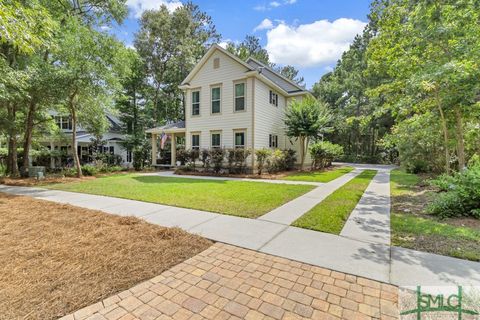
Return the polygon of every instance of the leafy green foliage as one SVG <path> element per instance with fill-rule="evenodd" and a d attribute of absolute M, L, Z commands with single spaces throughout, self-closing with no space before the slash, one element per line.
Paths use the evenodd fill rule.
<path fill-rule="evenodd" d="M 274 173 L 291 170 L 293 169 L 296 161 L 295 152 L 294 150 L 288 149 L 283 150 L 279 149 L 273 149 L 268 155 L 265 162 L 266 164 L 266 168 L 269 173 Z"/>
<path fill-rule="evenodd" d="M 228 149 L 226 150 L 228 166 L 229 173 L 246 173 L 247 165 L 246 161 L 249 156 L 250 156 L 251 152 L 250 150 L 241 148 L 235 148 L 233 149 Z"/>
<path fill-rule="evenodd" d="M 261 148 L 263 149 L 259 149 L 255 150 L 256 161 L 257 165 L 258 174 L 261 175 L 266 165 L 266 162 L 268 158 L 271 154 L 272 152 L 271 150 L 266 148 Z"/>
<path fill-rule="evenodd" d="M 441 192 L 435 197 L 433 202 L 428 208 L 429 212 L 442 218 L 450 217 L 469 216 L 480 219 L 480 164 L 474 162 L 470 167 L 460 172 L 454 174 L 453 176 L 443 175 L 432 181 L 432 184 L 440 188 Z"/>
<path fill-rule="evenodd" d="M 319 137 L 330 130 L 329 125 L 332 119 L 330 112 L 326 108 L 324 104 L 312 97 L 306 97 L 301 100 L 293 100 L 286 112 L 285 117 L 286 133 L 288 137 L 298 139 L 300 143 L 300 149 L 301 169 L 303 170 L 305 157 L 305 153 L 308 148 L 309 140 Z"/>
<path fill-rule="evenodd" d="M 317 169 L 322 169 L 326 167 L 331 166 L 333 160 L 340 158 L 343 154 L 343 147 L 340 145 L 334 144 L 328 141 L 319 141 L 310 146 L 309 150 L 312 160 L 312 168 Z"/>

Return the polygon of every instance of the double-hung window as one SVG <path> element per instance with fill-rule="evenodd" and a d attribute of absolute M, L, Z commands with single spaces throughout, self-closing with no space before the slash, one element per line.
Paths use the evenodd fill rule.
<path fill-rule="evenodd" d="M 221 87 L 217 86 L 218 87 L 212 87 L 211 90 L 211 112 L 212 114 L 216 114 L 221 112 Z"/>
<path fill-rule="evenodd" d="M 200 91 L 193 91 L 192 94 L 191 99 L 192 97 L 192 114 L 193 116 L 201 114 L 200 113 Z"/>
<path fill-rule="evenodd" d="M 270 93 L 269 100 L 270 104 L 275 105 L 273 106 L 278 106 L 278 94 L 271 90 L 270 89 Z"/>
<path fill-rule="evenodd" d="M 272 148 L 278 148 L 278 135 L 272 134 L 270 134 L 269 137 L 269 147 Z"/>
<path fill-rule="evenodd" d="M 200 147 L 200 135 L 197 133 L 191 135 L 191 148 L 194 149 L 198 150 Z"/>
<path fill-rule="evenodd" d="M 239 83 L 235 84 L 235 111 L 244 111 L 245 109 L 245 83 Z"/>
<path fill-rule="evenodd" d="M 234 147 L 237 148 L 245 148 L 245 132 L 243 131 L 236 131 L 238 132 L 234 132 Z"/>
<path fill-rule="evenodd" d="M 221 146 L 221 133 L 215 132 L 213 133 L 211 133 L 211 148 L 220 148 Z"/>

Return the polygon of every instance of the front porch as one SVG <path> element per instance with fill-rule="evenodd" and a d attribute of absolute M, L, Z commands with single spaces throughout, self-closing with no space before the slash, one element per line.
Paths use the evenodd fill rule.
<path fill-rule="evenodd" d="M 162 126 L 149 129 L 145 132 L 151 134 L 151 142 L 152 148 L 151 157 L 152 166 L 157 167 L 177 167 L 177 149 L 180 147 L 184 147 L 185 143 L 185 134 L 186 130 L 184 121 L 180 121 L 178 122 L 169 124 Z"/>

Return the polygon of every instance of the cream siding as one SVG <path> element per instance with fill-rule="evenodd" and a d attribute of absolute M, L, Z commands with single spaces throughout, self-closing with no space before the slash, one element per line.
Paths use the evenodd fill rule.
<path fill-rule="evenodd" d="M 246 68 L 222 52 L 217 50 L 208 59 L 191 80 L 189 84 L 192 89 L 186 89 L 186 149 L 191 148 L 191 132 L 200 133 L 200 149 L 206 148 L 210 148 L 211 139 L 210 135 L 212 131 L 221 131 L 222 146 L 226 148 L 231 148 L 234 144 L 234 130 L 242 129 L 246 131 L 246 147 L 251 149 L 252 119 L 252 112 L 250 95 L 252 94 L 252 78 L 245 78 Z M 234 112 L 234 84 L 239 82 L 243 81 L 246 83 L 245 94 L 245 111 Z M 220 114 L 211 114 L 211 87 L 221 85 L 221 110 Z M 200 90 L 200 115 L 192 117 L 191 91 Z M 219 68 L 214 68 L 214 59 L 219 58 Z"/>

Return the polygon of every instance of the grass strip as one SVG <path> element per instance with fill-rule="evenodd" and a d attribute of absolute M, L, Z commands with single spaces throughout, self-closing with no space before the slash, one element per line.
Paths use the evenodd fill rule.
<path fill-rule="evenodd" d="M 315 182 L 319 182 L 326 183 L 338 178 L 343 175 L 350 172 L 355 169 L 352 167 L 343 167 L 330 170 L 324 171 L 302 172 L 294 173 L 288 176 L 280 179 L 284 180 L 299 181 Z"/>
<path fill-rule="evenodd" d="M 376 170 L 366 170 L 335 191 L 321 202 L 294 222 L 293 225 L 298 227 L 336 234 L 340 234 L 341 231 L 350 214 L 357 204 L 372 179 L 376 174 Z"/>
<path fill-rule="evenodd" d="M 137 175 L 129 174 L 104 177 L 78 182 L 48 185 L 45 187 L 53 189 L 116 197 L 188 208 L 238 216 L 254 218 L 266 213 L 283 204 L 298 197 L 314 188 L 315 186 L 279 184 L 256 182 L 217 180 L 198 179 Z"/>

